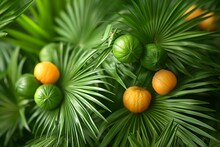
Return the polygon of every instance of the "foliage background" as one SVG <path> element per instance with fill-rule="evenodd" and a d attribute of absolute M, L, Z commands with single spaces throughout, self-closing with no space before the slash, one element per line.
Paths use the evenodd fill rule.
<path fill-rule="evenodd" d="M 0 140 L 0 146 L 108 146 L 194 146 L 219 146 L 219 110 L 219 82 L 220 70 L 219 51 L 220 43 L 219 29 L 213 33 L 202 31 L 195 25 L 203 19 L 199 17 L 188 23 L 181 21 L 183 12 L 192 4 L 197 3 L 200 7 L 214 11 L 219 20 L 220 12 L 220 2 L 216 0 L 205 2 L 196 0 L 186 1 L 165 0 L 162 4 L 160 0 L 121 1 L 115 0 L 51 0 L 19 1 L 1 0 L 0 5 L 0 34 L 1 38 L 0 45 Z M 171 69 L 178 75 L 178 86 L 173 92 L 165 96 L 159 96 L 154 93 L 154 100 L 149 110 L 139 115 L 135 115 L 127 111 L 123 106 L 121 99 L 125 88 L 134 85 L 146 87 L 152 91 L 150 80 L 155 72 L 148 72 L 137 63 L 123 64 L 117 61 L 111 53 L 111 47 L 114 40 L 117 36 L 126 32 L 137 36 L 143 43 L 154 42 L 155 36 L 159 36 L 157 42 L 169 52 L 169 59 L 165 67 Z M 53 60 L 62 73 L 58 85 L 64 92 L 65 100 L 59 108 L 51 112 L 43 111 L 37 107 L 32 98 L 20 98 L 15 91 L 15 83 L 23 73 L 33 73 L 33 68 L 39 60 L 39 53 L 42 48 L 49 43 L 58 43 L 59 47 Z M 155 16 L 158 18 L 151 23 L 143 24 Z M 169 14 L 173 14 L 166 22 Z M 169 9 L 162 10 L 163 6 Z M 161 35 L 160 31 L 167 35 Z M 146 13 L 148 16 L 142 15 Z"/>

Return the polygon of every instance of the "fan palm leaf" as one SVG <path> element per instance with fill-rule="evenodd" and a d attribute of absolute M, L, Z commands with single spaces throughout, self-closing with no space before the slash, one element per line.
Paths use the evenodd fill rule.
<path fill-rule="evenodd" d="M 19 3 L 22 1 L 14 1 L 4 0 L 4 1 L 2 0 L 0 3 L 0 37 L 4 36 L 8 33 L 6 33 L 1 30 L 5 29 L 6 26 L 12 22 L 20 15 L 24 12 L 24 10 L 28 8 L 31 4 L 33 1 L 31 0 L 29 1 L 25 4 L 20 5 Z"/>
<path fill-rule="evenodd" d="M 105 1 L 99 0 L 98 1 L 94 0 L 89 1 L 83 0 L 80 1 L 76 0 L 72 0 L 71 2 L 66 5 L 66 7 L 65 11 L 62 11 L 60 15 L 56 20 L 57 25 L 56 28 L 56 32 L 57 32 L 59 36 L 57 38 L 58 40 L 71 43 L 76 46 L 84 48 L 85 47 L 90 48 L 96 46 L 101 43 L 102 36 L 106 27 L 111 21 L 115 19 L 114 16 L 114 12 L 117 11 L 119 5 L 122 2 L 114 0 L 110 1 L 109 0 Z"/>
<path fill-rule="evenodd" d="M 219 88 L 218 84 L 220 83 L 215 80 L 215 74 L 208 72 L 202 72 L 200 71 L 193 74 L 193 77 L 189 77 L 180 81 L 176 89 L 169 94 L 164 96 L 160 96 L 156 94 L 154 94 L 152 103 L 149 109 L 142 113 L 138 114 L 134 114 L 123 108 L 120 109 L 111 114 L 107 119 L 107 122 L 104 122 L 100 129 L 105 135 L 105 130 L 108 130 L 101 143 L 101 146 L 106 146 L 113 143 L 113 146 L 129 146 L 129 134 L 135 134 L 135 138 L 138 138 L 138 136 L 144 136 L 150 141 L 149 144 L 151 144 L 155 137 L 160 135 L 170 121 L 174 120 L 174 124 L 178 124 L 178 128 L 175 139 L 179 139 L 178 144 L 183 143 L 190 146 L 207 146 L 200 137 L 201 136 L 214 140 L 218 140 L 204 130 L 216 131 L 213 127 L 207 124 L 205 120 L 218 121 L 207 113 L 214 113 L 213 110 L 204 106 L 208 104 L 206 101 L 198 100 L 203 97 L 202 93 L 218 90 Z M 214 77 L 214 79 L 207 80 L 211 77 Z"/>
<path fill-rule="evenodd" d="M 30 146 L 31 147 L 47 146 L 67 146 L 66 141 L 64 138 L 59 138 L 60 140 L 58 144 L 57 139 L 58 139 L 57 136 L 51 136 L 49 137 L 45 136 L 41 136 L 43 137 L 32 139 L 34 140 L 30 140 L 27 144 L 29 144 L 25 146 L 28 147 Z"/>
<path fill-rule="evenodd" d="M 24 62 L 24 58 L 19 61 L 19 64 L 17 64 L 18 60 L 19 50 L 18 48 L 11 52 L 10 53 L 10 59 L 8 62 L 7 66 L 6 73 L 0 80 L 0 128 L 1 130 L 0 137 L 6 136 L 5 137 L 4 145 L 7 145 L 10 141 L 13 135 L 17 130 L 22 131 L 23 128 L 25 128 L 29 131 L 29 127 L 26 121 L 25 112 L 25 110 L 27 106 L 28 101 L 26 100 L 19 99 L 15 91 L 15 84 L 18 78 L 21 74 Z M 4 49 L 6 48 L 2 49 L 0 50 L 6 50 Z"/>
<path fill-rule="evenodd" d="M 0 52 L 0 61 L 1 59 L 0 64 L 0 72 L 1 74 L 0 79 L 4 77 L 4 76 L 7 72 L 7 69 L 8 63 L 10 59 L 10 57 L 12 50 L 7 43 L 1 42 L 0 43 L 1 47 Z"/>
<path fill-rule="evenodd" d="M 101 69 L 104 69 L 104 74 L 110 75 L 113 79 L 119 83 L 123 88 L 126 88 L 126 86 L 124 82 L 122 77 L 129 77 L 133 79 L 137 78 L 136 75 L 130 70 L 134 70 L 134 68 L 132 65 L 128 64 L 123 64 L 117 60 L 114 56 L 112 52 L 112 47 L 113 43 L 118 36 L 119 36 L 119 32 L 117 32 L 117 29 L 114 29 L 114 25 L 112 24 L 108 24 L 103 35 L 102 39 L 102 43 L 98 50 L 99 51 L 99 55 L 96 56 L 98 57 L 94 57 L 99 59 L 96 60 L 97 68 L 99 65 Z M 112 79 L 111 82 L 109 80 L 110 83 L 114 82 Z M 107 86 L 106 88 L 109 86 L 105 85 Z"/>
<path fill-rule="evenodd" d="M 121 28 L 128 31 L 136 36 L 140 39 L 143 44 L 155 43 L 159 45 L 164 48 L 167 52 L 169 57 L 166 65 L 171 69 L 179 71 L 183 73 L 188 74 L 191 67 L 201 69 L 218 68 L 217 64 L 211 61 L 209 57 L 207 52 L 219 53 L 219 50 L 215 49 L 213 46 L 202 43 L 201 44 L 202 40 L 210 39 L 215 37 L 217 32 L 205 32 L 194 28 L 198 25 L 198 23 L 207 18 L 203 17 L 209 12 L 206 12 L 195 18 L 189 21 L 185 21 L 185 18 L 197 8 L 185 14 L 186 10 L 191 6 L 197 2 L 195 1 L 190 1 L 190 2 L 182 0 L 180 1 L 172 1 L 166 0 L 162 2 L 149 0 L 144 1 L 140 0 L 139 2 L 133 2 L 133 8 L 128 8 L 130 12 L 121 14 L 119 15 L 123 18 L 122 23 L 127 27 Z M 205 4 L 203 2 L 197 5 L 198 7 Z"/>
<path fill-rule="evenodd" d="M 11 34 L 5 39 L 8 41 L 15 44 L 20 46 L 21 48 L 22 49 L 30 53 L 37 55 L 42 47 L 50 42 L 54 41 L 56 39 L 54 39 L 56 35 L 54 28 L 55 24 L 54 19 L 59 13 L 61 11 L 68 0 L 63 1 L 59 0 L 54 1 L 52 4 L 50 0 L 36 0 L 33 6 L 29 7 L 29 12 L 28 14 L 24 14 L 19 17 L 16 22 L 16 26 L 11 27 L 7 29 L 7 33 Z"/>
<path fill-rule="evenodd" d="M 83 51 L 82 49 L 76 48 L 73 49 L 71 46 L 63 46 L 61 45 L 59 50 L 57 53 L 57 60 L 54 61 L 60 71 L 61 75 L 58 85 L 63 91 L 63 101 L 59 108 L 55 110 L 51 111 L 45 111 L 36 106 L 34 110 L 33 115 L 30 119 L 30 121 L 34 119 L 36 123 L 35 124 L 34 131 L 37 135 L 40 134 L 40 136 L 45 135 L 48 137 L 52 137 L 54 135 L 58 136 L 57 143 L 64 137 L 68 145 L 73 146 L 85 146 L 86 142 L 91 138 L 95 139 L 99 132 L 98 128 L 94 121 L 96 117 L 104 121 L 106 120 L 98 110 L 99 107 L 105 110 L 109 110 L 104 104 L 100 102 L 100 99 L 110 100 L 99 92 L 112 93 L 98 86 L 104 83 L 101 79 L 107 77 L 104 75 L 100 75 L 98 70 L 95 68 L 96 66 L 93 61 L 88 63 L 93 57 L 97 53 L 96 50 Z"/>
<path fill-rule="evenodd" d="M 159 137 L 155 137 L 157 136 L 154 137 L 159 139 L 154 139 L 150 145 L 149 140 L 147 137 L 148 136 L 142 136 L 141 138 L 140 133 L 137 133 L 137 139 L 134 134 L 131 134 L 129 137 L 128 135 L 128 139 L 129 141 L 131 146 L 134 147 L 144 147 L 149 146 L 153 147 L 168 146 L 173 146 L 171 145 L 175 142 L 173 141 L 174 139 L 176 134 L 177 128 L 178 130 L 178 125 L 174 125 L 174 121 L 171 121 L 163 131 Z"/>

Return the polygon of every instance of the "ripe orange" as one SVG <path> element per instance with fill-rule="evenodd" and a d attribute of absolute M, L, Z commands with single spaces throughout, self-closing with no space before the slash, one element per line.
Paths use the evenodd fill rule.
<path fill-rule="evenodd" d="M 39 80 L 41 83 L 46 84 L 52 84 L 56 82 L 59 78 L 60 77 L 60 73 L 58 69 L 53 63 L 49 62 L 41 62 L 37 64 L 34 69 L 34 75 L 38 81 Z"/>
<path fill-rule="evenodd" d="M 206 15 L 204 16 L 209 18 L 206 19 L 199 24 L 199 27 L 203 30 L 209 31 L 213 31 L 217 29 L 217 19 L 216 15 L 212 12 L 211 12 Z M 207 16 L 211 16 L 209 17 Z"/>
<path fill-rule="evenodd" d="M 175 74 L 168 70 L 162 69 L 158 71 L 157 71 L 153 77 L 152 82 L 153 89 L 159 94 L 162 95 L 164 95 L 168 93 L 175 88 L 175 87 L 177 83 L 177 79 L 175 75 Z"/>
<path fill-rule="evenodd" d="M 145 88 L 136 86 L 131 86 L 133 87 L 130 87 L 124 92 L 123 97 L 123 103 L 126 108 L 130 111 L 134 113 L 140 113 L 144 111 L 149 107 L 151 100 L 151 93 L 147 90 Z"/>
<path fill-rule="evenodd" d="M 188 21 L 196 17 L 197 17 L 202 14 L 203 10 L 202 12 L 202 9 L 198 8 L 196 9 L 195 8 L 197 7 L 195 4 L 191 6 L 184 14 L 191 13 L 185 18 L 186 21 Z M 191 12 L 190 11 L 192 10 L 195 9 L 194 11 L 192 12 Z"/>

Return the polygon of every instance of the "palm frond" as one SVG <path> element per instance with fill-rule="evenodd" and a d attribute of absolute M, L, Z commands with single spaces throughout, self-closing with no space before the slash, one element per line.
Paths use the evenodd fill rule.
<path fill-rule="evenodd" d="M 162 133 L 159 137 L 158 140 L 156 140 L 154 145 L 152 145 L 158 147 L 163 146 L 172 146 L 174 143 L 175 138 L 177 130 L 178 130 L 178 125 L 173 123 L 175 122 L 173 121 L 172 121 L 169 123 L 168 124 L 165 130 L 164 129 Z"/>
<path fill-rule="evenodd" d="M 56 19 L 57 27 L 56 25 L 56 30 L 59 35 L 57 38 L 58 40 L 71 43 L 76 46 L 84 48 L 84 47 L 88 47 L 90 48 L 96 46 L 101 43 L 102 36 L 107 25 L 111 22 L 112 18 L 110 18 L 114 16 L 114 11 L 117 10 L 117 9 L 120 4 L 120 2 L 115 0 L 111 1 L 107 0 L 108 1 L 103 1 L 99 0 L 97 1 L 93 0 L 89 1 L 83 0 L 79 1 L 75 0 L 72 0 L 71 2 L 67 4 L 65 11 L 61 12 L 60 16 Z"/>
<path fill-rule="evenodd" d="M 6 35 L 8 33 L 2 32 L 5 27 L 12 22 L 20 15 L 30 6 L 33 1 L 33 0 L 28 1 L 26 4 L 21 4 L 23 5 L 18 4 L 22 1 L 16 1 L 4 0 L 6 1 L 1 1 L 0 4 L 0 37 L 2 37 Z"/>
<path fill-rule="evenodd" d="M 220 144 L 220 142 L 219 141 L 211 140 L 209 144 L 209 147 L 218 147 Z M 219 140 L 220 139 L 220 135 L 219 132 L 215 132 L 217 133 L 214 133 L 214 136 Z"/>
<path fill-rule="evenodd" d="M 200 100 L 203 96 L 202 94 L 207 92 L 219 90 L 219 81 L 216 81 L 216 75 L 211 72 L 198 71 L 191 77 L 184 78 L 180 81 L 176 89 L 169 94 L 164 96 L 160 96 L 155 93 L 153 100 L 149 109 L 144 112 L 140 114 L 134 114 L 123 108 L 119 110 L 114 112 L 107 118 L 107 122 L 104 122 L 100 129 L 103 135 L 100 136 L 100 138 L 104 137 L 101 142 L 101 146 L 106 146 L 112 144 L 115 146 L 125 146 L 129 145 L 129 134 L 135 134 L 135 138 L 138 138 L 138 136 L 145 136 L 147 140 L 151 141 L 147 144 L 151 144 L 155 140 L 155 136 L 160 136 L 163 131 L 170 121 L 174 120 L 174 124 L 178 124 L 178 129 L 174 138 L 174 142 L 177 142 L 177 144 L 185 144 L 191 146 L 208 146 L 201 138 L 201 136 L 213 140 L 218 140 L 210 134 L 205 130 L 215 131 L 215 129 L 206 122 L 206 120 L 219 121 L 208 114 L 209 113 L 214 113 L 214 111 L 206 106 L 208 102 Z M 105 132 L 106 129 L 109 132 Z"/>
<path fill-rule="evenodd" d="M 1 74 L 0 79 L 5 76 L 3 75 L 7 73 L 6 72 L 9 60 L 10 60 L 10 57 L 12 50 L 9 46 L 10 46 L 9 44 L 2 42 L 0 42 L 1 49 L 0 50 L 0 72 Z"/>
<path fill-rule="evenodd" d="M 137 133 L 137 139 L 134 134 L 130 134 L 130 136 L 128 136 L 128 139 L 130 143 L 131 147 L 144 147 L 149 146 L 153 147 L 168 146 L 172 146 L 174 138 L 175 138 L 178 127 L 178 125 L 174 125 L 174 121 L 171 121 L 163 131 L 159 137 L 156 136 L 154 137 L 158 139 L 154 139 L 150 145 L 148 138 L 146 137 L 148 136 L 140 136 L 140 133 Z"/>
<path fill-rule="evenodd" d="M 56 136 L 51 136 L 49 137 L 45 136 L 41 136 L 43 137 L 33 139 L 33 140 L 28 141 L 26 147 L 32 147 L 47 146 L 67 146 L 66 141 L 64 138 L 60 138 L 58 143 L 57 141 L 58 137 Z"/>
<path fill-rule="evenodd" d="M 7 71 L 5 75 L 1 80 L 0 78 L 0 114 L 1 112 L 0 119 L 0 127 L 1 131 L 0 136 L 1 137 L 5 135 L 5 140 L 4 144 L 7 145 L 7 144 L 10 140 L 15 132 L 16 130 L 22 131 L 23 128 L 25 128 L 29 131 L 29 127 L 26 120 L 25 113 L 25 109 L 27 106 L 28 101 L 24 100 L 20 100 L 17 96 L 16 92 L 15 91 L 15 84 L 18 78 L 21 74 L 23 66 L 25 60 L 23 58 L 17 65 L 19 53 L 19 49 L 17 47 L 11 54 L 9 62 L 8 61 Z"/>
<path fill-rule="evenodd" d="M 101 79 L 107 76 L 98 74 L 100 70 L 93 68 L 97 66 L 92 62 L 87 62 L 96 54 L 95 50 L 84 51 L 78 48 L 74 48 L 74 49 L 70 46 L 64 46 L 61 44 L 59 50 L 57 54 L 57 59 L 55 62 L 60 71 L 61 75 L 58 85 L 63 91 L 63 101 L 59 108 L 55 110 L 51 111 L 44 111 L 37 107 L 34 110 L 33 115 L 30 120 L 36 120 L 34 131 L 37 135 L 40 131 L 40 135 L 45 135 L 49 137 L 55 134 L 59 137 L 57 140 L 59 143 L 60 138 L 64 137 L 67 142 L 71 146 L 85 146 L 86 142 L 91 138 L 95 139 L 99 132 L 98 128 L 94 121 L 94 116 L 101 119 L 104 121 L 106 120 L 98 110 L 99 108 L 109 111 L 109 109 L 99 100 L 104 99 L 110 101 L 107 97 L 100 93 L 102 92 L 107 93 L 112 93 L 98 86 L 104 83 Z"/>
<path fill-rule="evenodd" d="M 56 35 L 54 28 L 54 19 L 59 13 L 61 11 L 68 0 L 64 1 L 59 0 L 52 3 L 48 0 L 38 0 L 30 7 L 28 8 L 29 12 L 30 13 L 21 15 L 17 20 L 15 26 L 8 28 L 7 29 L 7 33 L 10 35 L 5 39 L 8 41 L 15 44 L 20 46 L 21 48 L 22 49 L 30 53 L 37 54 L 38 54 L 41 48 L 48 43 L 53 41 L 56 39 L 54 39 Z"/>
<path fill-rule="evenodd" d="M 195 1 L 172 1 L 166 0 L 162 2 L 158 1 L 149 0 L 143 1 L 141 0 L 137 2 L 133 2 L 133 7 L 129 8 L 129 12 L 127 13 L 119 14 L 123 19 L 121 24 L 125 24 L 124 30 L 129 32 L 133 34 L 139 38 L 143 44 L 155 43 L 159 45 L 165 49 L 168 54 L 168 58 L 166 66 L 171 69 L 181 72 L 188 75 L 192 65 L 193 68 L 206 69 L 210 67 L 218 68 L 218 66 L 211 61 L 207 55 L 211 52 L 215 53 L 219 53 L 219 51 L 211 46 L 201 43 L 201 39 L 208 39 L 215 38 L 216 32 L 207 32 L 195 29 L 199 22 L 200 22 L 206 18 L 202 17 L 209 12 L 204 13 L 197 17 L 189 21 L 185 21 L 185 19 L 192 11 L 185 14 L 186 10 L 191 6 L 197 2 Z M 202 2 L 197 5 L 200 7 L 204 5 Z M 205 50 L 209 47 L 209 53 Z"/>

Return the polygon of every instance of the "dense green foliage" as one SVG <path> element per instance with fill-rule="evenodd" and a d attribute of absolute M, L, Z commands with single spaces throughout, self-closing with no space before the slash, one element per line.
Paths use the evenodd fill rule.
<path fill-rule="evenodd" d="M 199 0 L 127 0 L 123 1 L 115 0 L 36 0 L 32 1 L 26 0 L 21 1 L 3 0 L 0 4 L 0 138 L 0 146 L 28 146 L 37 147 L 42 146 L 101 147 L 109 146 L 132 147 L 183 147 L 187 146 L 194 147 L 200 146 L 205 147 L 219 146 L 219 134 L 220 128 L 219 124 L 220 114 L 219 104 L 220 78 L 220 62 L 219 27 L 216 31 L 210 32 L 199 29 L 198 24 L 206 18 L 202 18 L 207 12 L 189 21 L 184 20 L 191 12 L 185 13 L 188 8 L 195 4 L 201 8 L 214 12 L 220 21 L 220 4 L 218 0 L 213 0 L 206 2 Z M 40 61 L 52 61 L 60 71 L 60 79 L 53 85 L 43 85 L 37 91 L 31 82 L 26 85 L 18 84 L 24 74 L 33 74 L 34 66 Z M 153 97 L 150 106 L 145 112 L 136 114 L 129 111 L 123 106 L 122 97 L 125 90 L 131 86 L 139 86 L 148 89 Z M 177 86 L 169 93 L 162 96 L 158 95 L 152 87 L 152 78 L 156 71 L 162 68 L 171 70 L 177 76 Z M 29 94 L 38 91 L 35 97 L 21 95 L 16 89 L 20 86 L 31 87 L 25 91 Z M 133 36 L 134 38 L 124 38 L 120 41 L 122 36 Z"/>

